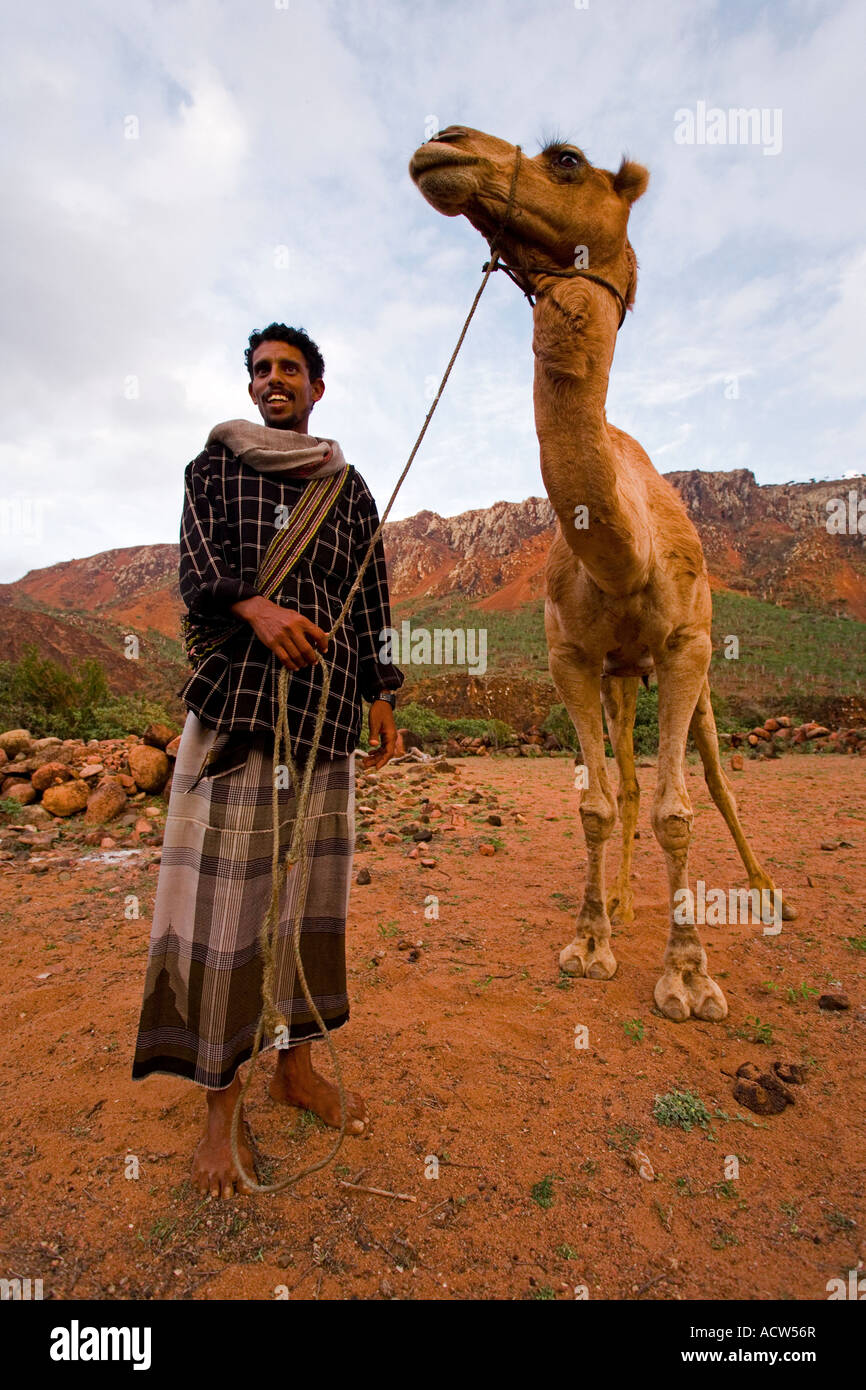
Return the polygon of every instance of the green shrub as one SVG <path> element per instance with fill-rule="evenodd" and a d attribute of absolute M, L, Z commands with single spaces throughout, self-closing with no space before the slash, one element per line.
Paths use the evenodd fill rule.
<path fill-rule="evenodd" d="M 505 722 L 497 719 L 440 716 L 430 709 L 414 703 L 399 706 L 395 713 L 395 720 L 398 727 L 407 729 L 421 737 L 430 736 L 443 740 L 458 736 L 481 737 L 489 735 L 495 747 L 508 743 L 515 737 L 514 732 Z M 362 746 L 368 748 L 368 707 L 365 708 L 361 739 Z"/>
<path fill-rule="evenodd" d="M 69 672 L 53 659 L 40 657 L 36 646 L 27 647 L 18 662 L 0 662 L 0 728 L 25 727 L 36 737 L 96 739 L 121 737 L 129 733 L 140 733 L 150 721 L 172 722 L 160 705 L 142 696 L 116 696 L 110 691 L 103 668 L 96 660 L 77 661 Z"/>
<path fill-rule="evenodd" d="M 541 726 L 541 731 L 546 734 L 551 733 L 556 737 L 563 748 L 575 750 L 579 749 L 579 740 L 574 726 L 564 704 L 555 704 Z"/>

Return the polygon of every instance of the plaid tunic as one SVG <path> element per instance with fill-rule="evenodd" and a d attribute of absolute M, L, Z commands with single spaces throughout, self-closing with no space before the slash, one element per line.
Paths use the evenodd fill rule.
<path fill-rule="evenodd" d="M 180 543 L 180 593 L 192 617 L 225 620 L 228 639 L 199 665 L 178 694 L 204 725 L 221 732 L 273 733 L 277 715 L 277 685 L 281 662 L 256 637 L 250 625 L 231 611 L 231 604 L 256 596 L 255 580 L 261 558 L 278 526 L 298 501 L 308 481 L 289 474 L 263 474 L 244 464 L 225 445 L 213 444 L 187 466 Z M 382 690 L 399 690 L 405 676 L 395 665 L 379 661 L 383 629 L 392 625 L 384 550 L 380 536 L 348 616 L 324 656 L 333 673 L 318 754 L 331 759 L 346 756 L 356 749 L 362 724 L 361 699 L 373 701 Z M 337 502 L 274 601 L 295 610 L 328 632 L 338 615 L 379 522 L 374 498 L 354 467 Z M 294 756 L 304 758 L 311 745 L 322 680 L 319 665 L 289 673 L 287 712 Z"/>

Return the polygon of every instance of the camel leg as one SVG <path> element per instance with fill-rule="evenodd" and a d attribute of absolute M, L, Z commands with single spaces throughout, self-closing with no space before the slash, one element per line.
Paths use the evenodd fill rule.
<path fill-rule="evenodd" d="M 719 1021 L 727 1015 L 728 1006 L 720 987 L 707 973 L 707 956 L 694 924 L 677 920 L 689 916 L 683 891 L 688 889 L 688 852 L 692 829 L 693 815 L 684 775 L 686 741 L 694 710 L 705 682 L 710 656 L 710 636 L 702 635 L 685 645 L 664 653 L 656 661 L 659 689 L 659 744 L 658 777 L 652 815 L 653 830 L 666 856 L 671 910 L 670 931 L 664 958 L 664 971 L 653 991 L 656 1005 L 665 1016 L 678 1023 L 693 1015 L 706 1021 Z"/>
<path fill-rule="evenodd" d="M 608 899 L 607 908 L 611 922 L 626 924 L 634 921 L 633 895 L 631 885 L 631 868 L 635 829 L 639 812 L 640 790 L 636 774 L 633 741 L 633 731 L 639 684 L 639 677 L 603 677 L 601 684 L 602 698 L 610 738 L 618 768 L 617 804 L 622 825 L 622 855 L 616 887 Z"/>
<path fill-rule="evenodd" d="M 567 656 L 550 652 L 549 661 L 551 675 L 578 733 L 588 782 L 581 799 L 580 812 L 587 849 L 587 872 L 583 903 L 576 925 L 574 940 L 562 950 L 559 959 L 560 968 L 568 974 L 596 979 L 610 979 L 616 971 L 617 963 L 610 947 L 611 926 L 606 907 L 604 863 L 606 842 L 616 823 L 616 809 L 605 766 L 604 739 L 600 693 L 600 675 L 599 670 L 577 664 L 572 648 Z"/>
<path fill-rule="evenodd" d="M 704 766 L 705 778 L 710 795 L 721 813 L 730 831 L 747 872 L 750 888 L 771 893 L 777 891 L 770 876 L 757 859 L 741 826 L 734 794 L 722 768 L 715 722 L 711 703 L 708 679 L 704 684 L 691 721 L 690 731 Z M 782 919 L 790 920 L 796 919 L 796 910 L 783 900 L 783 895 L 779 892 L 782 903 Z"/>

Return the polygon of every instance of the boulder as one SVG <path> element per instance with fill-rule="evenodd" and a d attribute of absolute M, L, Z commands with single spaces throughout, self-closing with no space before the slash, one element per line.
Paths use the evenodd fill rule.
<path fill-rule="evenodd" d="M 4 750 L 0 748 L 0 767 L 1 767 L 8 762 L 8 756 Z"/>
<path fill-rule="evenodd" d="M 180 746 L 181 740 L 181 736 L 179 735 L 166 745 L 165 750 L 168 757 L 172 759 L 176 759 Z"/>
<path fill-rule="evenodd" d="M 176 731 L 168 726 L 160 723 L 149 723 L 142 736 L 144 745 L 153 747 L 163 750 L 177 737 Z"/>
<path fill-rule="evenodd" d="M 44 793 L 42 803 L 53 815 L 64 817 L 77 814 L 86 808 L 90 792 L 87 783 L 77 778 L 49 788 Z"/>
<path fill-rule="evenodd" d="M 0 796 L 5 797 L 9 795 L 11 789 L 19 785 L 30 785 L 30 779 L 27 777 L 9 775 L 4 777 L 0 783 Z"/>
<path fill-rule="evenodd" d="M 29 731 L 22 729 L 15 729 L 0 733 L 0 747 L 10 760 L 20 753 L 26 753 L 30 752 L 34 742 Z"/>
<path fill-rule="evenodd" d="M 88 797 L 84 819 L 88 824 L 101 825 L 113 818 L 126 808 L 127 800 L 126 792 L 117 780 L 105 778 Z"/>
<path fill-rule="evenodd" d="M 34 770 L 31 779 L 32 785 L 37 792 L 43 792 L 52 786 L 59 785 L 72 779 L 72 774 L 67 764 L 59 761 L 47 761 Z"/>
<path fill-rule="evenodd" d="M 6 792 L 5 796 L 9 799 L 16 801 L 21 805 L 28 805 L 36 800 L 38 794 L 29 781 L 22 781 L 17 783 Z"/>
<path fill-rule="evenodd" d="M 131 775 L 140 789 L 148 794 L 160 791 L 168 778 L 170 767 L 169 759 L 163 750 L 150 745 L 140 745 L 130 748 L 127 757 Z"/>

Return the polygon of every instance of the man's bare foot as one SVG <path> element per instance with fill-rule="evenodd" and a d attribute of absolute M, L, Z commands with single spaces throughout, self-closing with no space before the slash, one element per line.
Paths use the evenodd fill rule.
<path fill-rule="evenodd" d="M 332 1128 L 341 1128 L 341 1109 L 338 1089 L 313 1069 L 311 1058 L 311 1043 L 303 1043 L 288 1049 L 279 1049 L 277 1066 L 269 1088 L 269 1094 L 275 1101 L 310 1110 Z M 345 1133 L 359 1136 L 367 1130 L 368 1119 L 364 1100 L 354 1093 L 346 1092 L 347 1125 Z"/>
<path fill-rule="evenodd" d="M 237 1074 L 230 1086 L 221 1091 L 207 1091 L 208 1116 L 205 1134 L 196 1149 L 192 1164 L 192 1177 L 197 1189 L 216 1198 L 229 1198 L 238 1193 L 247 1193 L 249 1189 L 238 1172 L 232 1157 L 231 1146 L 231 1129 L 232 1117 L 240 1090 L 240 1082 Z M 256 1177 L 254 1156 L 249 1144 L 246 1123 L 242 1117 L 238 1139 L 238 1149 L 244 1170 L 252 1177 Z"/>

